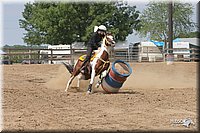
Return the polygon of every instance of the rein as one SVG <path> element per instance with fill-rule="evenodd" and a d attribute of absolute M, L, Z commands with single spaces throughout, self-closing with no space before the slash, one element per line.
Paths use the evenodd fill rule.
<path fill-rule="evenodd" d="M 110 44 L 108 40 L 107 39 L 106 37 L 105 42 L 105 43 Z"/>
<path fill-rule="evenodd" d="M 103 63 L 104 64 L 100 66 L 102 66 L 98 73 L 97 74 L 98 76 L 101 71 L 102 71 L 106 64 L 110 63 L 109 59 L 108 61 L 104 61 L 102 58 L 98 57 L 96 58 L 100 59 Z"/>

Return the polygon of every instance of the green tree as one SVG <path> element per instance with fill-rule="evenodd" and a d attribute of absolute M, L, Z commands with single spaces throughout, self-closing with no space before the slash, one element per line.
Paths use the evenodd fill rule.
<path fill-rule="evenodd" d="M 147 6 L 149 7 L 143 11 L 140 18 L 141 22 L 140 23 L 141 26 L 138 32 L 141 36 L 145 36 L 150 35 L 150 38 L 154 40 L 164 41 L 166 42 L 168 38 L 168 3 L 164 2 L 150 2 Z M 191 16 L 193 12 L 192 9 L 192 5 L 188 3 L 180 3 L 176 2 L 173 6 L 173 37 L 174 39 L 178 37 L 179 35 L 183 33 L 185 34 L 191 32 L 193 29 L 194 31 L 195 23 L 191 21 Z"/>
<path fill-rule="evenodd" d="M 197 38 L 199 33 L 200 33 L 200 32 L 196 31 L 195 32 L 183 33 L 179 34 L 178 38 L 179 37 L 180 38 Z"/>
<path fill-rule="evenodd" d="M 27 31 L 23 39 L 28 44 L 33 44 L 37 45 L 42 44 L 70 44 L 76 41 L 80 41 L 87 42 L 92 32 L 95 25 L 103 24 L 107 26 L 108 30 L 114 34 L 117 40 L 121 40 L 121 41 L 125 40 L 127 35 L 132 33 L 134 29 L 138 28 L 139 19 L 138 21 L 139 13 L 135 7 L 131 7 L 127 5 L 123 4 L 119 4 L 118 2 L 100 3 L 96 2 L 90 3 L 71 3 L 53 2 L 49 3 L 41 2 L 36 2 L 34 3 L 29 3 L 25 4 L 25 9 L 22 14 L 24 18 L 19 20 L 21 29 L 22 27 Z"/>

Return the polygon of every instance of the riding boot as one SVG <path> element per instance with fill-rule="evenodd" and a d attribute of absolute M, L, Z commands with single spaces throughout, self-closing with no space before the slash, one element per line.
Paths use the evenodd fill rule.
<path fill-rule="evenodd" d="M 89 63 L 87 63 L 84 68 L 84 74 L 87 74 L 88 72 L 87 64 Z"/>
<path fill-rule="evenodd" d="M 88 72 L 88 68 L 87 67 L 89 63 L 89 61 L 85 61 L 80 69 L 80 70 L 83 74 L 87 74 Z"/>
<path fill-rule="evenodd" d="M 86 65 L 88 61 L 89 60 L 85 59 L 83 64 L 82 65 L 80 69 L 80 71 L 85 70 L 86 66 Z"/>

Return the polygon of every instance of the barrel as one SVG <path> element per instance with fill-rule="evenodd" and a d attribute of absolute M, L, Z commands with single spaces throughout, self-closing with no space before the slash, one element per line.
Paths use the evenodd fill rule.
<path fill-rule="evenodd" d="M 103 78 L 101 85 L 103 89 L 106 93 L 117 93 L 119 90 L 123 85 L 127 78 L 128 77 L 129 77 L 132 72 L 132 70 L 129 64 L 128 63 L 121 60 L 115 60 L 117 61 L 113 62 L 111 69 L 109 71 L 105 77 L 106 78 Z"/>

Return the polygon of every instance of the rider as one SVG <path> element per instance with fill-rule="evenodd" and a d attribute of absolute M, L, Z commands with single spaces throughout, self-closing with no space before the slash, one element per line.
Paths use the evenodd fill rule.
<path fill-rule="evenodd" d="M 84 68 L 84 71 L 82 72 L 87 73 L 87 67 L 86 67 L 90 61 L 93 50 L 97 50 L 101 45 L 100 43 L 103 39 L 105 37 L 107 28 L 103 25 L 102 25 L 98 26 L 98 27 L 97 31 L 93 33 L 87 45 L 87 55 L 82 66 L 80 70 L 82 71 Z"/>

